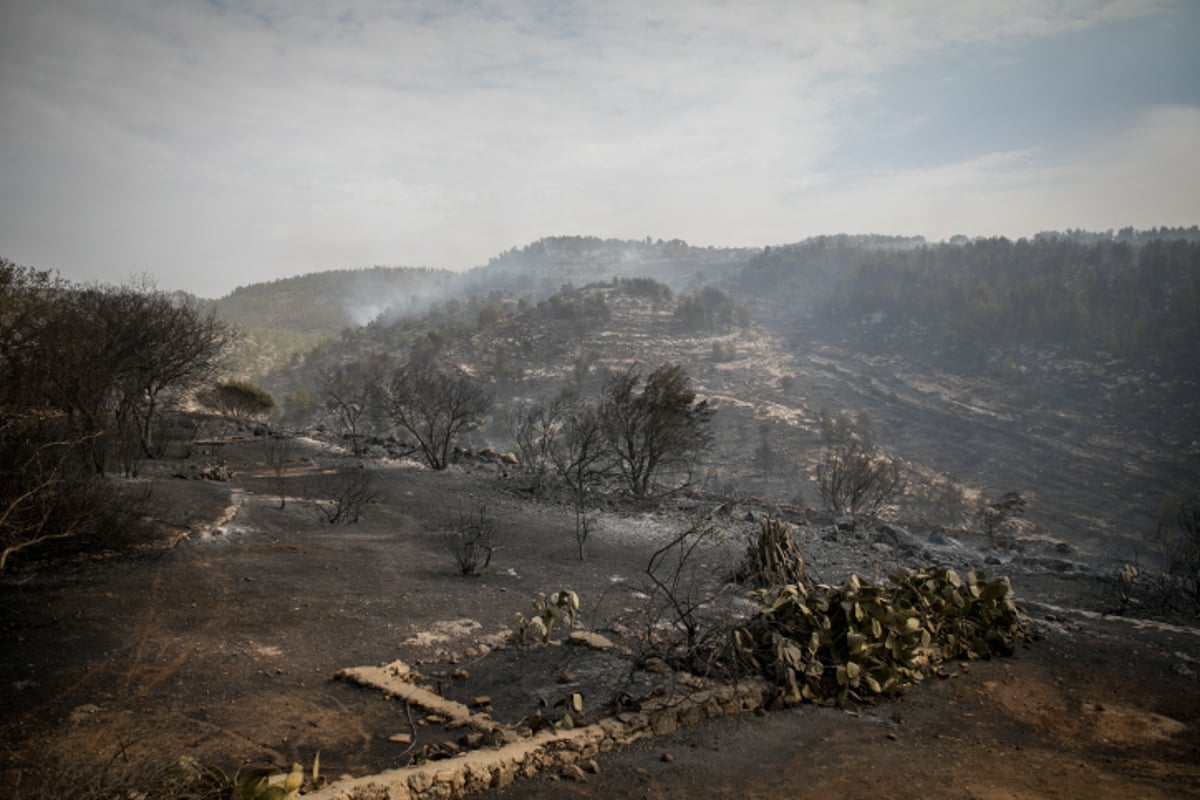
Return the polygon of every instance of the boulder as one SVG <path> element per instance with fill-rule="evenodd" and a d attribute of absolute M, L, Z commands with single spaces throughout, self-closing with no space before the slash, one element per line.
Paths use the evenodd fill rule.
<path fill-rule="evenodd" d="M 877 528 L 873 536 L 873 541 L 877 543 L 882 543 L 897 547 L 909 546 L 913 544 L 913 537 L 906 529 L 896 526 L 890 524 L 884 523 Z"/>

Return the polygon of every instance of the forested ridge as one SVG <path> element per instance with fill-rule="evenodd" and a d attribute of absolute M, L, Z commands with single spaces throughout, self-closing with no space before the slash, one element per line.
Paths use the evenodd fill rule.
<path fill-rule="evenodd" d="M 932 329 L 943 342 L 1048 345 L 1088 352 L 1106 350 L 1116 357 L 1133 358 L 1193 349 L 1200 338 L 1200 242 L 1155 240 L 1137 248 L 1123 242 L 1101 242 L 1090 245 L 1059 239 L 1020 240 L 990 239 L 964 245 L 864 254 L 860 263 L 838 286 L 829 308 L 835 313 L 880 314 L 882 324 L 895 330 L 915 322 Z"/>
<path fill-rule="evenodd" d="M 1104 352 L 1119 359 L 1194 356 L 1200 333 L 1200 241 L 1184 228 L 1177 238 L 1153 238 L 1141 232 L 1121 238 L 1092 235 L 1041 235 L 1031 240 L 983 239 L 953 244 L 924 245 L 913 242 L 865 242 L 847 237 L 822 237 L 793 245 L 766 249 L 748 263 L 742 275 L 742 289 L 797 313 L 810 313 L 834 326 L 870 319 L 877 333 L 898 337 L 924 333 L 928 345 L 940 350 L 967 351 L 996 346 L 1051 346 L 1089 354 Z"/>
<path fill-rule="evenodd" d="M 699 248 L 681 241 L 609 240 L 583 236 L 548 237 L 497 255 L 485 266 L 463 274 L 420 268 L 381 268 L 323 272 L 242 287 L 214 303 L 219 317 L 266 340 L 270 331 L 304 334 L 293 345 L 316 344 L 314 337 L 335 337 L 381 316 L 389 323 L 440 307 L 451 310 L 464 301 L 475 312 L 496 303 L 499 296 L 536 303 L 568 286 L 646 274 L 680 292 L 714 286 L 774 317 L 813 317 L 838 330 L 870 318 L 874 332 L 901 341 L 914 335 L 938 351 L 976 351 L 990 347 L 1047 346 L 1120 358 L 1180 357 L 1198 337 L 1200 324 L 1194 311 L 1200 303 L 1200 228 L 1186 228 L 1122 229 L 1116 233 L 1075 230 L 1042 233 L 1030 239 L 956 237 L 948 243 L 927 243 L 922 237 L 835 235 L 757 249 Z"/>

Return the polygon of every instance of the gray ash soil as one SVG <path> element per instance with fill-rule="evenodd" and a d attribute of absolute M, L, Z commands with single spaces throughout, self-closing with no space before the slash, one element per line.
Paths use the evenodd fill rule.
<path fill-rule="evenodd" d="M 527 499 L 519 479 L 494 466 L 456 466 L 441 474 L 399 464 L 372 464 L 381 497 L 355 526 L 322 524 L 307 499 L 321 496 L 331 465 L 357 463 L 311 444 L 289 471 L 289 503 L 281 510 L 256 442 L 223 448 L 237 478 L 229 484 L 167 479 L 151 496 L 166 527 L 193 532 L 175 547 L 134 559 L 102 562 L 7 578 L 0 586 L 4 647 L 0 655 L 0 797 L 33 797 L 39 782 L 52 784 L 59 772 L 114 760 L 132 770 L 190 755 L 228 770 L 250 761 L 307 762 L 319 751 L 326 775 L 361 775 L 406 764 L 413 746 L 389 740 L 396 733 L 414 734 L 418 746 L 457 735 L 421 721 L 420 712 L 333 676 L 343 668 L 404 659 L 453 698 L 491 697 L 497 719 L 517 720 L 573 691 L 583 692 L 588 713 L 598 713 L 612 693 L 670 678 L 638 671 L 617 656 L 568 646 L 529 650 L 498 649 L 513 611 L 527 611 L 533 594 L 570 588 L 580 595 L 584 625 L 623 641 L 647 616 L 644 569 L 651 553 L 713 502 L 683 499 L 658 511 L 615 509 L 601 513 L 584 563 L 577 559 L 570 508 Z M 1042 541 L 989 552 L 977 542 L 861 531 L 836 533 L 820 515 L 796 508 L 797 539 L 820 578 L 835 582 L 851 572 L 882 577 L 898 565 L 934 562 L 1010 576 L 1034 637 L 1011 658 L 950 667 L 951 678 L 927 680 L 901 700 L 851 712 L 812 707 L 711 722 L 604 756 L 585 784 L 544 776 L 512 786 L 497 797 L 929 797 L 1195 797 L 1200 781 L 1200 637 L 1198 629 L 1103 615 L 1115 599 L 1110 567 Z M 448 524 L 481 501 L 499 522 L 503 540 L 490 569 L 478 579 L 457 576 L 442 534 Z M 714 576 L 737 554 L 749 507 L 723 517 L 724 541 L 705 553 Z M 232 506 L 236 512 L 215 531 L 205 526 Z M 750 605 L 731 592 L 733 608 Z"/>
<path fill-rule="evenodd" d="M 1200 468 L 1200 446 L 1193 433 L 1200 428 L 1200 408 L 1193 399 L 1180 400 L 1180 387 L 1155 375 L 1149 367 L 1120 362 L 1084 362 L 1041 350 L 1018 354 L 1023 372 L 1002 377 L 996 368 L 946 356 L 933 357 L 920 348 L 887 347 L 886 354 L 865 355 L 856 343 L 801 329 L 788 367 L 805 391 L 808 406 L 868 410 L 874 417 L 888 449 L 992 494 L 1018 490 L 1030 500 L 1029 516 L 1046 531 L 1099 553 L 1127 558 L 1145 549 L 1145 536 L 1154 529 L 1165 501 L 1174 493 L 1185 498 L 1195 491 Z"/>

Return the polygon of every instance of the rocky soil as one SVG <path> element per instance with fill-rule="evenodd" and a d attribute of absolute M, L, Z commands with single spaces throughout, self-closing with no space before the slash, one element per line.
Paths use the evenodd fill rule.
<path fill-rule="evenodd" d="M 501 464 L 469 462 L 435 474 L 403 460 L 368 463 L 379 496 L 356 525 L 329 525 L 313 509 L 329 496 L 340 469 L 358 467 L 337 448 L 311 442 L 289 463 L 283 509 L 260 442 L 250 440 L 223 445 L 218 455 L 233 473 L 231 482 L 169 478 L 181 465 L 164 463 L 150 498 L 163 529 L 187 533 L 177 546 L 131 559 L 74 565 L 54 572 L 13 576 L 0 584 L 5 647 L 0 655 L 1 795 L 8 797 L 118 796 L 185 754 L 230 771 L 247 762 L 308 763 L 319 750 L 325 775 L 362 776 L 401 766 L 462 736 L 416 707 L 335 677 L 344 668 L 404 660 L 437 692 L 468 704 L 486 695 L 494 719 L 518 725 L 576 691 L 583 695 L 585 724 L 655 689 L 689 687 L 655 663 L 630 657 L 664 616 L 643 574 L 652 552 L 726 499 L 692 496 L 652 509 L 614 506 L 600 513 L 583 563 L 577 557 L 570 508 L 529 497 L 518 473 Z M 827 583 L 854 573 L 880 579 L 899 566 L 933 563 L 1010 575 L 1031 636 L 1013 658 L 951 666 L 948 677 L 922 683 L 901 700 L 851 711 L 811 707 L 710 721 L 601 755 L 589 771 L 549 771 L 496 792 L 499 797 L 874 797 L 926 797 L 932 792 L 969 797 L 1181 797 L 1200 787 L 1200 634 L 1193 626 L 1108 614 L 1117 604 L 1112 564 L 1099 562 L 1085 549 L 1036 532 L 996 550 L 970 537 L 914 527 L 840 529 L 818 512 L 792 506 L 774 509 L 790 520 L 811 568 Z M 510 614 L 527 610 L 535 592 L 577 591 L 583 627 L 613 639 L 613 652 L 566 646 L 517 650 L 504 645 Z M 762 506 L 747 500 L 713 517 L 716 533 L 696 561 L 696 586 L 719 592 L 721 607 L 735 614 L 753 610 L 742 589 L 724 582 Z M 464 509 L 482 506 L 497 520 L 502 540 L 489 569 L 478 579 L 458 576 L 445 539 Z M 84 785 L 103 784 L 113 791 L 82 795 Z"/>

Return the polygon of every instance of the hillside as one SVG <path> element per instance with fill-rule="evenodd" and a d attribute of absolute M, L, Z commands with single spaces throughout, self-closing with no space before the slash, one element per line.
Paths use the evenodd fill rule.
<path fill-rule="evenodd" d="M 374 297 L 403 297 L 416 309 L 436 290 L 457 295 L 409 314 L 392 312 L 281 362 L 263 382 L 288 408 L 307 407 L 319 396 L 318 371 L 358 361 L 398 364 L 417 351 L 460 364 L 488 383 L 498 400 L 497 412 L 471 444 L 512 448 L 504 417 L 512 403 L 548 397 L 566 385 L 593 396 L 605 374 L 636 362 L 650 368 L 666 362 L 683 364 L 698 391 L 719 407 L 716 447 L 704 480 L 782 501 L 817 501 L 812 467 L 820 446 L 816 421 L 821 410 L 866 410 L 875 418 L 883 446 L 911 464 L 910 492 L 895 512 L 911 524 L 963 525 L 971 499 L 1018 490 L 1031 498 L 1030 520 L 1046 534 L 1116 554 L 1136 552 L 1166 507 L 1195 493 L 1194 476 L 1200 473 L 1198 358 L 1200 333 L 1194 311 L 1200 297 L 1200 245 L 1191 230 L 1165 231 L 1166 241 L 1148 232 L 1045 234 L 1032 241 L 982 240 L 930 245 L 917 238 L 836 236 L 756 250 L 697 249 L 680 242 L 619 241 L 559 236 L 506 252 L 461 277 L 429 272 L 341 273 L 297 279 L 273 313 L 270 285 L 240 290 L 241 303 L 257 297 L 265 320 L 284 321 L 297 299 L 325 286 L 332 296 L 351 297 L 354 279 L 387 276 L 398 286 L 418 282 L 428 293 Z"/>
<path fill-rule="evenodd" d="M 366 325 L 300 330 L 296 315 L 322 285 L 343 303 L 357 273 L 299 278 L 276 307 L 267 287 L 243 288 L 270 326 L 243 340 L 242 359 L 261 371 L 271 341 L 276 365 L 259 379 L 282 403 L 272 421 L 181 412 L 163 430 L 159 452 L 103 486 L 138 498 L 128 543 L 109 539 L 60 562 L 55 541 L 29 551 L 0 591 L 13 648 L 0 659 L 0 702 L 12 710 L 1 731 L 0 785 L 29 797 L 69 797 L 85 772 L 104 796 L 179 797 L 171 781 L 221 782 L 218 767 L 320 761 L 336 782 L 315 797 L 379 797 L 377 782 L 403 775 L 402 796 L 448 796 L 439 781 L 501 790 L 500 797 L 783 794 L 802 777 L 813 792 L 855 796 L 863 782 L 969 795 L 1172 797 L 1197 780 L 1196 634 L 1199 501 L 1200 450 L 1193 319 L 1180 311 L 1197 289 L 1196 241 L 1075 241 L 1079 237 L 1031 242 L 988 240 L 931 246 L 914 240 L 832 237 L 738 254 L 665 243 L 655 278 L 637 275 L 618 243 L 570 239 L 571 248 L 541 246 L 447 283 L 445 300 L 380 284 L 375 300 L 412 311 L 380 314 Z M 808 704 L 758 717 L 783 696 L 761 686 L 729 705 L 729 644 L 758 617 L 752 589 L 780 575 L 745 569 L 773 529 L 805 559 L 789 597 L 839 584 L 863 599 L 864 583 L 905 582 L 903 570 L 936 569 L 947 581 L 943 610 L 983 571 L 1016 594 L 1025 639 L 1005 658 L 971 661 L 984 633 L 970 633 L 929 679 L 902 696 L 840 710 Z M 712 445 L 696 467 L 676 461 L 648 493 L 606 474 L 573 495 L 557 464 L 540 472 L 514 455 L 513 411 L 568 391 L 594 404 L 632 364 L 645 371 L 678 363 L 712 416 Z M 405 364 L 473 378 L 496 403 L 434 469 L 384 416 L 375 393 Z M 873 419 L 874 464 L 899 458 L 907 483 L 886 505 L 856 514 L 827 506 L 817 481 L 833 411 Z M 570 647 L 529 641 L 537 592 L 573 591 L 589 634 Z M 530 763 L 479 773 L 479 761 L 523 754 L 542 736 L 608 740 Z M 1025 511 L 1006 528 L 988 527 L 987 510 L 1011 492 Z M 850 687 L 850 668 L 810 660 L 804 678 Z M 760 666 L 798 658 L 774 638 L 763 640 Z M 326 401 L 336 392 L 363 410 L 352 429 Z M 1096 337 L 1119 322 L 1149 335 Z M 930 615 L 944 633 L 961 624 L 940 611 Z M 353 676 L 391 674 L 365 690 Z M 309 336 L 317 345 L 277 357 Z"/>
<path fill-rule="evenodd" d="M 219 318 L 240 330 L 242 339 L 230 367 L 231 375 L 241 379 L 255 379 L 264 374 L 295 365 L 303 355 L 346 330 L 364 325 L 386 311 L 401 314 L 417 313 L 455 293 L 461 276 L 449 272 L 420 268 L 378 266 L 370 269 L 325 271 L 239 287 L 225 297 L 209 302 Z"/>
<path fill-rule="evenodd" d="M 345 328 L 364 325 L 386 310 L 394 308 L 399 313 L 417 312 L 446 297 L 449 290 L 454 289 L 455 275 L 449 272 L 422 268 L 376 266 L 368 269 L 319 272 L 240 287 L 214 303 L 219 316 L 231 323 L 248 328 L 275 329 L 335 336 Z"/>

